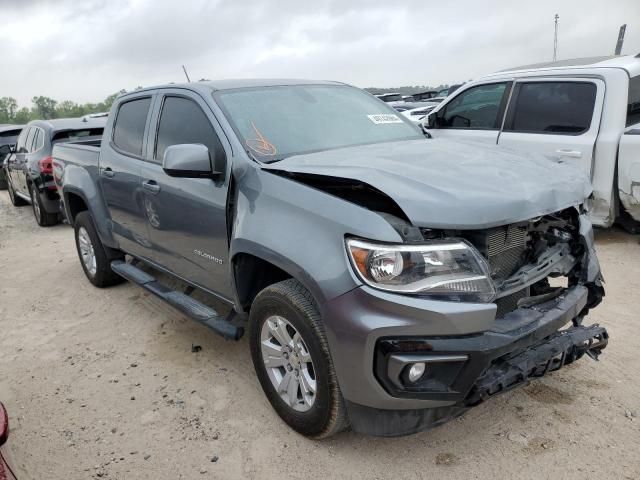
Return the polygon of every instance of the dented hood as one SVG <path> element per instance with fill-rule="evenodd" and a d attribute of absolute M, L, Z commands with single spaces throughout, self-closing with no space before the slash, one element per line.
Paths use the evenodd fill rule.
<path fill-rule="evenodd" d="M 415 140 L 350 147 L 288 157 L 283 160 L 265 165 L 265 169 L 357 180 L 370 185 L 383 192 L 395 201 L 415 226 L 437 228 L 470 229 L 486 228 L 526 220 L 583 203 L 591 192 L 590 181 L 576 162 L 560 160 L 537 154 L 519 152 L 495 146 L 486 146 L 473 142 L 419 139 Z"/>

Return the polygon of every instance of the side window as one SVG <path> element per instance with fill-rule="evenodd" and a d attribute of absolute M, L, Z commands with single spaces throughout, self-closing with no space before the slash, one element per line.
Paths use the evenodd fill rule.
<path fill-rule="evenodd" d="M 124 152 L 138 156 L 142 156 L 143 137 L 149 109 L 151 102 L 150 96 L 129 101 L 121 104 L 118 110 L 115 122 L 113 134 L 113 141 L 116 146 Z"/>
<path fill-rule="evenodd" d="M 36 128 L 36 134 L 35 134 L 32 146 L 31 151 L 34 152 L 42 148 L 44 144 L 44 133 L 42 129 L 38 128 Z"/>
<path fill-rule="evenodd" d="M 193 101 L 185 98 L 167 96 L 164 101 L 158 128 L 155 158 L 161 162 L 165 151 L 168 146 L 179 144 L 203 144 L 208 148 L 214 169 L 220 171 L 224 169 L 225 156 L 223 148 L 217 135 L 210 121 L 200 107 Z"/>
<path fill-rule="evenodd" d="M 25 151 L 25 147 L 27 136 L 29 131 L 30 130 L 26 128 L 24 129 L 23 129 L 17 140 L 16 148 L 16 152 L 20 153 L 24 153 Z"/>
<path fill-rule="evenodd" d="M 438 126 L 442 128 L 481 129 L 498 129 L 502 120 L 501 111 L 508 83 L 504 82 L 475 86 L 463 92 L 452 100 L 438 115 Z"/>
<path fill-rule="evenodd" d="M 629 85 L 628 104 L 626 122 L 626 127 L 634 124 L 640 123 L 640 76 L 637 76 L 630 79 Z"/>
<path fill-rule="evenodd" d="M 33 141 L 37 129 L 33 127 L 29 128 L 25 143 L 23 150 L 24 150 L 24 153 L 30 153 L 33 151 L 32 148 Z"/>
<path fill-rule="evenodd" d="M 516 132 L 578 135 L 587 131 L 590 127 L 594 111 L 597 88 L 595 84 L 590 82 L 533 82 L 520 84 L 517 88 L 516 98 L 503 130 Z"/>

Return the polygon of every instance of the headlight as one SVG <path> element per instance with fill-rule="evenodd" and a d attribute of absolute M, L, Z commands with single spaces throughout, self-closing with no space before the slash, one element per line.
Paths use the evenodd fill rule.
<path fill-rule="evenodd" d="M 417 245 L 390 245 L 373 243 L 356 239 L 347 239 L 346 243 L 349 256 L 358 275 L 366 284 L 379 289 L 401 293 L 439 296 L 457 300 L 489 302 L 495 297 L 495 287 L 491 279 L 486 261 L 471 245 L 461 239 L 433 242 Z"/>

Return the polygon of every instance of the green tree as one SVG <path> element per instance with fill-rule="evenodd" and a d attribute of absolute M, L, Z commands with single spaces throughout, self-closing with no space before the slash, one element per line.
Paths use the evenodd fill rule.
<path fill-rule="evenodd" d="M 12 120 L 11 123 L 20 124 L 25 124 L 29 122 L 32 118 L 31 112 L 28 108 L 24 107 L 16 111 L 15 115 Z"/>
<path fill-rule="evenodd" d="M 51 119 L 56 118 L 56 111 L 57 101 L 48 97 L 42 96 L 34 96 L 32 99 L 34 115 L 42 119 Z"/>
<path fill-rule="evenodd" d="M 12 122 L 18 108 L 17 102 L 14 98 L 8 97 L 2 97 L 0 100 L 0 123 L 10 123 Z"/>

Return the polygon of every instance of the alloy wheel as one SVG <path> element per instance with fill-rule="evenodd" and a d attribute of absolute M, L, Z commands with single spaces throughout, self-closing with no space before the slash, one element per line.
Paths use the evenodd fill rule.
<path fill-rule="evenodd" d="M 268 376 L 273 386 L 280 397 L 289 407 L 300 412 L 307 412 L 315 403 L 317 387 L 314 366 L 308 349 L 301 335 L 291 323 L 281 316 L 274 315 L 267 318 L 261 329 L 261 353 Z"/>
<path fill-rule="evenodd" d="M 89 235 L 87 231 L 83 226 L 78 229 L 78 243 L 82 260 L 85 267 L 91 276 L 95 275 L 97 271 L 97 267 L 95 251 Z"/>

